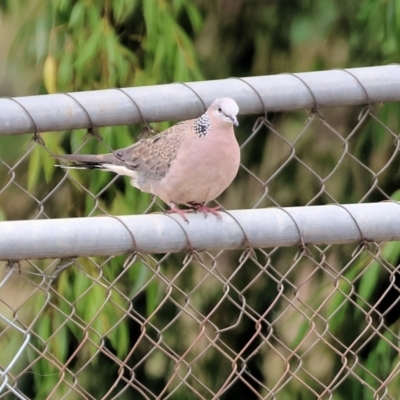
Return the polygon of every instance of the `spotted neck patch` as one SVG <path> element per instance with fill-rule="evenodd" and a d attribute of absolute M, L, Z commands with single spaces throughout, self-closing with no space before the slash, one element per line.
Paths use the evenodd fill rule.
<path fill-rule="evenodd" d="M 209 117 L 207 113 L 203 113 L 199 118 L 194 121 L 194 125 L 193 127 L 195 132 L 199 137 L 203 137 L 206 136 L 210 129 L 211 124 L 210 121 Z"/>

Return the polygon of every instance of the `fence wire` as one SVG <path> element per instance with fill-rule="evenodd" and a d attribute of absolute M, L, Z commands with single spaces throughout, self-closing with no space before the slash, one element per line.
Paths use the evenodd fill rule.
<path fill-rule="evenodd" d="M 351 244 L 309 245 L 301 240 L 298 247 L 255 248 L 248 242 L 245 250 L 199 251 L 147 255 L 132 245 L 132 253 L 121 256 L 85 257 L 51 260 L 2 261 L 0 287 L 0 398 L 48 399 L 315 399 L 397 399 L 400 388 L 399 336 L 400 248 L 397 242 L 378 243 L 368 240 L 355 220 L 362 239 Z M 298 206 L 395 201 L 400 200 L 398 189 L 400 158 L 398 104 L 371 105 L 365 88 L 366 106 L 320 109 L 313 92 L 309 89 L 315 104 L 310 110 L 242 117 L 237 132 L 242 152 L 242 163 L 238 177 L 217 202 L 226 209 Z M 165 207 L 160 201 L 129 187 L 129 181 L 104 172 L 66 171 L 55 167 L 52 157 L 57 150 L 106 152 L 116 148 L 115 132 L 107 128 L 96 129 L 92 124 L 88 136 L 83 130 L 0 137 L 0 211 L 2 220 L 38 219 L 122 214 L 164 212 Z M 127 132 L 132 141 L 136 141 L 142 128 Z"/>

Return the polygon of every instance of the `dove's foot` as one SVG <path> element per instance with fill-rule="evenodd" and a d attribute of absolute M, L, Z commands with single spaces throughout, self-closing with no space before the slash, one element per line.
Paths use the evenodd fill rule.
<path fill-rule="evenodd" d="M 178 214 L 185 220 L 185 222 L 189 223 L 188 219 L 187 219 L 185 214 L 188 213 L 192 213 L 195 211 L 192 209 L 182 209 L 178 208 L 175 204 L 171 202 L 170 205 L 170 210 L 167 211 L 167 214 L 177 213 Z"/>
<path fill-rule="evenodd" d="M 202 212 L 207 218 L 208 213 L 210 213 L 214 215 L 219 219 L 222 219 L 222 217 L 219 211 L 221 208 L 221 206 L 213 207 L 208 207 L 203 204 L 205 203 L 197 203 L 193 202 L 188 204 L 191 206 L 197 213 L 197 211 Z"/>

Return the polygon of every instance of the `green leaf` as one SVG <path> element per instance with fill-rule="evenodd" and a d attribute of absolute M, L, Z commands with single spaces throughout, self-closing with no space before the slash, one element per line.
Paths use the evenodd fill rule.
<path fill-rule="evenodd" d="M 89 22 L 89 26 L 92 30 L 96 29 L 99 25 L 102 27 L 102 23 L 107 20 L 105 19 L 103 20 L 100 15 L 102 11 L 103 7 L 103 1 L 100 1 L 100 4 L 96 5 L 92 3 L 91 6 L 87 7 L 87 13 Z"/>
<path fill-rule="evenodd" d="M 56 132 L 49 132 L 42 135 L 44 140 L 46 144 L 46 148 L 54 154 L 58 154 L 62 153 L 62 149 L 60 148 L 58 144 L 60 136 L 60 133 Z M 42 163 L 41 163 L 43 170 L 46 183 L 50 182 L 56 170 L 54 158 L 51 157 L 51 154 L 47 153 L 42 156 Z"/>
<path fill-rule="evenodd" d="M 72 301 L 75 301 L 75 299 L 79 299 L 82 294 L 87 290 L 91 283 L 91 281 L 83 274 L 74 273 L 73 297 Z M 88 260 L 84 259 L 80 259 L 80 263 L 84 266 L 89 266 L 87 265 L 91 262 Z M 78 310 L 82 302 L 77 302 L 77 306 Z"/>
<path fill-rule="evenodd" d="M 190 3 L 185 3 L 185 8 L 187 13 L 193 29 L 196 33 L 199 32 L 203 25 L 203 21 L 200 13 L 198 10 L 194 5 Z"/>
<path fill-rule="evenodd" d="M 86 63 L 90 60 L 94 58 L 99 48 L 101 42 L 102 28 L 101 24 L 99 23 L 94 30 L 89 38 L 83 46 L 80 51 L 80 55 L 75 62 L 74 65 L 77 68 L 83 68 Z"/>
<path fill-rule="evenodd" d="M 132 298 L 146 285 L 150 278 L 150 272 L 148 268 L 142 263 L 138 261 L 138 262 L 131 266 L 129 272 L 130 277 L 133 283 L 129 293 L 129 297 Z"/>
<path fill-rule="evenodd" d="M 72 64 L 73 64 L 71 52 L 67 51 L 62 54 L 59 62 L 58 71 L 58 80 L 60 88 L 61 89 L 69 89 L 70 86 L 73 78 L 73 71 Z"/>
<path fill-rule="evenodd" d="M 179 12 L 182 7 L 183 4 L 183 0 L 173 0 L 174 11 Z"/>
<path fill-rule="evenodd" d="M 364 301 L 367 302 L 369 301 L 379 279 L 379 276 L 383 267 L 377 262 L 373 262 L 364 272 L 360 280 L 360 284 L 358 294 L 363 299 L 357 299 L 357 303 L 361 306 L 363 305 Z"/>
<path fill-rule="evenodd" d="M 146 42 L 147 46 L 152 47 L 153 47 L 155 38 L 156 7 L 156 3 L 155 0 L 147 0 L 142 2 L 143 10 L 143 14 L 146 26 L 146 30 L 147 36 Z"/>
<path fill-rule="evenodd" d="M 70 4 L 69 0 L 58 0 L 58 4 L 57 2 L 56 7 L 58 7 L 58 10 L 62 12 L 67 11 L 67 8 L 68 10 Z"/>
<path fill-rule="evenodd" d="M 127 320 L 125 316 L 129 306 L 128 302 L 122 298 L 120 294 L 113 290 L 111 296 L 112 301 L 120 307 L 115 307 L 115 305 L 111 303 L 107 303 L 106 315 L 111 316 L 110 320 L 109 325 L 115 327 L 108 334 L 107 336 L 110 340 L 113 346 L 117 351 L 119 358 L 121 358 L 126 355 L 129 347 L 129 332 L 127 324 Z"/>
<path fill-rule="evenodd" d="M 292 342 L 291 345 L 292 348 L 297 348 L 297 347 L 302 341 L 310 330 L 310 325 L 309 321 L 305 320 L 303 320 L 297 330 L 297 333 Z"/>
<path fill-rule="evenodd" d="M 122 0 L 115 0 L 112 2 L 113 16 L 117 23 L 121 23 L 126 17 L 125 12 L 126 14 L 126 6 L 124 1 Z"/>
<path fill-rule="evenodd" d="M 64 316 L 59 312 L 55 312 L 52 322 L 52 332 L 57 332 L 53 336 L 51 342 L 52 353 L 60 362 L 64 362 L 66 360 L 68 352 L 68 331 L 66 322 Z"/>
<path fill-rule="evenodd" d="M 31 155 L 29 159 L 28 176 L 28 181 L 27 179 L 28 187 L 28 191 L 32 191 L 35 187 L 37 187 L 39 181 L 41 168 L 41 161 L 42 159 L 41 154 L 42 150 L 40 146 L 39 145 L 35 145 L 31 153 Z"/>
<path fill-rule="evenodd" d="M 49 339 L 50 336 L 52 331 L 51 328 L 51 320 L 48 314 L 46 313 L 42 315 L 42 316 L 38 321 L 36 329 L 36 332 L 41 339 L 45 342 Z"/>
<path fill-rule="evenodd" d="M 348 297 L 352 289 L 352 285 L 346 280 L 352 281 L 356 274 L 356 268 L 352 268 L 346 276 L 347 279 L 340 279 L 338 288 L 335 292 L 328 304 L 327 311 L 327 315 L 329 319 L 330 332 L 337 332 L 339 328 L 345 320 L 347 316 L 347 312 L 349 307 Z"/>
<path fill-rule="evenodd" d="M 150 315 L 156 308 L 160 297 L 160 293 L 159 289 L 160 287 L 157 281 L 150 281 L 147 287 L 146 294 L 146 307 L 147 315 Z"/>
<path fill-rule="evenodd" d="M 83 28 L 84 21 L 85 17 L 85 4 L 83 1 L 79 1 L 77 2 L 76 2 L 72 9 L 71 14 L 69 20 L 68 27 L 71 28 L 78 30 Z"/>
<path fill-rule="evenodd" d="M 49 30 L 47 21 L 47 17 L 44 15 L 39 15 L 36 20 L 35 29 L 35 38 L 36 44 L 35 48 L 36 56 L 36 62 L 43 60 L 46 56 L 48 52 L 48 34 Z"/>
<path fill-rule="evenodd" d="M 118 43 L 114 35 L 114 32 L 107 34 L 109 35 L 105 35 L 105 46 L 107 53 L 107 60 L 109 64 L 112 64 L 116 62 L 117 55 L 118 49 Z"/>

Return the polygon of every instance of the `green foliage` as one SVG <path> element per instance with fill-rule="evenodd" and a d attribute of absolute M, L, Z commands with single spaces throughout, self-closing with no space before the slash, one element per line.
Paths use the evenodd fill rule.
<path fill-rule="evenodd" d="M 388 63 L 391 62 L 397 62 L 400 52 L 400 3 L 396 0 L 382 1 L 374 0 L 365 1 L 358 15 L 364 30 L 358 39 L 364 43 L 364 47 L 365 56 L 377 57 L 379 53 L 380 62 Z M 363 40 L 363 38 L 368 37 L 368 40 Z"/>
<path fill-rule="evenodd" d="M 52 72 L 57 74 L 57 91 L 89 90 L 119 86 L 132 86 L 173 81 L 200 79 L 202 75 L 198 67 L 191 39 L 188 34 L 178 23 L 179 18 L 186 17 L 190 22 L 191 32 L 198 32 L 202 24 L 200 14 L 190 1 L 132 1 L 128 0 L 93 2 L 66 0 L 45 1 L 36 9 L 34 18 L 29 19 L 21 31 L 13 49 L 13 56 L 24 45 L 24 56 L 32 62 L 43 63 L 47 57 L 54 57 L 57 69 Z M 34 36 L 35 42 L 29 41 Z"/>

